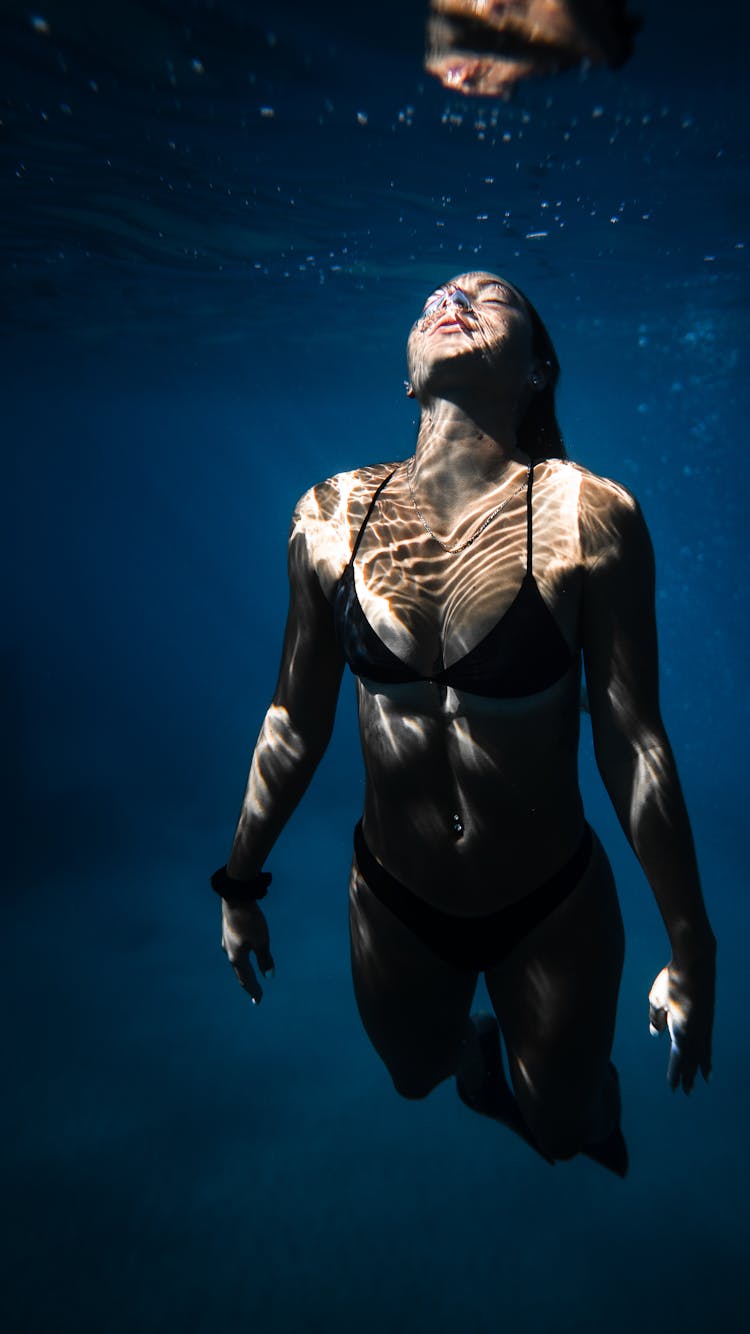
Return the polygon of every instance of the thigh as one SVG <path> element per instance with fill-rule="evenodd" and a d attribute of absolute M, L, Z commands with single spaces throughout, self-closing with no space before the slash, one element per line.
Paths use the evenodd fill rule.
<path fill-rule="evenodd" d="M 586 1128 L 595 1115 L 605 1082 L 614 1034 L 617 1001 L 624 954 L 624 937 L 622 919 L 610 865 L 599 840 L 595 837 L 591 861 L 576 889 L 545 919 L 534 928 L 503 963 L 486 974 L 488 988 L 507 1046 L 511 1077 L 523 1115 L 540 1142 L 562 1152 L 585 1142 Z"/>
<path fill-rule="evenodd" d="M 350 933 L 354 991 L 361 1017 L 370 1040 L 387 1067 L 399 1092 L 408 1097 L 424 1097 L 435 1085 L 455 1072 L 478 974 L 457 969 L 441 960 L 372 893 L 354 862 L 350 882 Z"/>

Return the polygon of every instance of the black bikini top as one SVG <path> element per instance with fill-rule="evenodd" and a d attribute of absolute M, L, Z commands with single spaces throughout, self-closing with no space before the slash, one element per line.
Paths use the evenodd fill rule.
<path fill-rule="evenodd" d="M 354 580 L 354 561 L 367 524 L 381 493 L 394 474 L 395 469 L 377 487 L 357 536 L 350 559 L 336 587 L 333 606 L 336 635 L 346 661 L 355 675 L 382 684 L 392 684 L 427 681 L 477 695 L 493 698 L 519 698 L 543 691 L 565 676 L 575 658 L 544 600 L 532 573 L 532 463 L 528 471 L 527 496 L 527 567 L 519 591 L 503 617 L 473 649 L 450 667 L 424 676 L 403 661 L 386 646 L 366 619 L 359 601 Z"/>

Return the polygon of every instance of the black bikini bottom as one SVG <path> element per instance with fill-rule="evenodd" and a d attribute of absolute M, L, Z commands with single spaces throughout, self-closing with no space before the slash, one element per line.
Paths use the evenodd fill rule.
<path fill-rule="evenodd" d="M 580 843 L 568 862 L 543 883 L 523 898 L 491 914 L 474 917 L 462 917 L 447 913 L 428 904 L 391 875 L 375 858 L 366 843 L 360 821 L 354 830 L 354 851 L 359 870 L 374 896 L 440 958 L 458 968 L 482 972 L 502 962 L 522 939 L 560 905 L 578 885 L 590 861 L 593 843 L 591 829 L 586 824 Z"/>

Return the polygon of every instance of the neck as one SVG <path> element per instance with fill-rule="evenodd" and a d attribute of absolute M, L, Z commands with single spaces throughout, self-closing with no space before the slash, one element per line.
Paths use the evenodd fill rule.
<path fill-rule="evenodd" d="M 441 507 L 464 503 L 487 489 L 501 484 L 506 474 L 515 470 L 514 465 L 528 465 L 528 456 L 518 447 L 514 411 L 499 403 L 483 404 L 472 400 L 471 406 L 452 399 L 432 399 L 423 403 L 414 464 L 414 478 L 427 502 L 439 500 Z"/>

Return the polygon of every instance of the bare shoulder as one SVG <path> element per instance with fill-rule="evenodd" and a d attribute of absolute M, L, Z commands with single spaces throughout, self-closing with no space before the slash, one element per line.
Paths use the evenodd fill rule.
<path fill-rule="evenodd" d="M 314 485 L 301 496 L 294 508 L 290 533 L 290 544 L 304 543 L 308 560 L 316 572 L 324 590 L 328 595 L 348 562 L 354 537 L 365 516 L 370 501 L 379 484 L 398 466 L 396 462 L 371 465 L 337 474 Z"/>
<path fill-rule="evenodd" d="M 599 475 L 575 463 L 565 463 L 565 467 L 576 476 L 578 487 L 578 517 L 582 556 L 585 564 L 589 568 L 603 559 L 619 559 L 638 549 L 650 546 L 648 532 L 637 499 L 629 489 L 616 480 Z"/>
<path fill-rule="evenodd" d="M 634 512 L 638 503 L 632 492 L 620 482 L 596 473 L 580 464 L 569 460 L 558 462 L 557 466 L 574 476 L 577 480 L 582 506 L 593 507 L 602 511 L 625 512 Z"/>
<path fill-rule="evenodd" d="M 292 525 L 300 525 L 314 529 L 316 525 L 349 521 L 353 511 L 366 507 L 374 491 L 380 483 L 397 465 L 397 463 L 369 465 L 358 469 L 339 473 L 316 484 L 301 496 L 295 507 Z"/>

